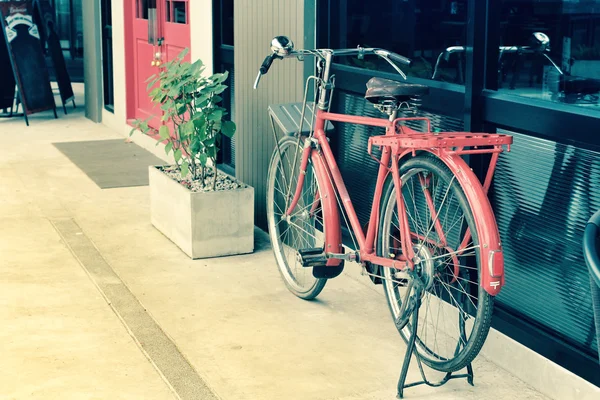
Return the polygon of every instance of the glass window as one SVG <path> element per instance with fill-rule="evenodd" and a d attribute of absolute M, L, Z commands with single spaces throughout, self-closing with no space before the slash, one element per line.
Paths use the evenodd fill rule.
<path fill-rule="evenodd" d="M 175 1 L 166 1 L 166 21 L 168 22 L 182 24 L 188 24 L 187 17 L 187 2 L 173 0 Z"/>
<path fill-rule="evenodd" d="M 500 18 L 500 43 L 498 73 L 498 90 L 506 93 L 558 102 L 596 109 L 600 109 L 599 99 L 600 89 L 600 0 L 503 0 Z"/>
<path fill-rule="evenodd" d="M 54 19 L 55 23 L 54 27 L 60 41 L 61 46 L 63 50 L 70 50 L 65 55 L 74 59 L 83 57 L 83 31 L 82 8 L 82 0 L 51 0 L 50 4 L 54 9 L 55 14 Z"/>
<path fill-rule="evenodd" d="M 104 104 L 106 109 L 114 113 L 114 84 L 113 61 L 112 21 L 112 4 L 111 0 L 102 0 L 101 4 L 102 32 L 103 75 L 104 95 Z"/>
<path fill-rule="evenodd" d="M 328 37 L 328 46 L 335 48 L 353 48 L 357 46 L 384 48 L 413 59 L 412 68 L 402 67 L 409 76 L 430 79 L 435 75 L 435 79 L 464 85 L 464 51 L 445 51 L 458 48 L 462 49 L 466 42 L 467 12 L 467 0 L 380 0 L 375 3 L 362 0 L 331 0 L 330 8 L 331 12 L 329 26 L 322 28 L 320 35 Z M 375 56 L 359 60 L 355 58 L 338 59 L 337 62 L 365 68 L 382 70 L 393 72 L 384 61 Z"/>
<path fill-rule="evenodd" d="M 510 152 L 500 155 L 494 180 L 494 189 L 490 195 L 503 244 L 506 275 L 511 277 L 511 283 L 506 285 L 495 301 L 502 306 L 519 312 L 526 320 L 545 327 L 559 337 L 565 338 L 584 351 L 596 357 L 594 318 L 589 283 L 589 277 L 581 249 L 581 241 L 587 220 L 600 206 L 600 197 L 590 195 L 590 188 L 600 187 L 600 153 L 523 134 L 498 129 L 498 133 L 507 133 L 514 136 L 515 143 Z M 564 280 L 564 273 L 569 270 L 569 278 Z"/>
<path fill-rule="evenodd" d="M 233 0 L 221 0 L 221 36 L 221 44 L 233 46 L 234 44 L 234 26 L 233 24 L 234 8 Z"/>
<path fill-rule="evenodd" d="M 148 19 L 148 0 L 137 0 L 136 15 L 137 19 Z"/>

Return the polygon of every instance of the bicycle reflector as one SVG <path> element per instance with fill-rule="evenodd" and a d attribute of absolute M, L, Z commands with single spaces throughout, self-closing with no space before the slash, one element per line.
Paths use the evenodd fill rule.
<path fill-rule="evenodd" d="M 500 250 L 491 250 L 489 253 L 489 264 L 488 264 L 490 275 L 491 277 L 498 278 L 502 277 L 504 270 L 503 266 L 504 262 L 503 257 L 503 252 Z"/>

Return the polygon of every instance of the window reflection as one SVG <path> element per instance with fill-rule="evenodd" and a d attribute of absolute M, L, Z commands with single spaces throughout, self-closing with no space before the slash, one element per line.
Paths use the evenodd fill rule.
<path fill-rule="evenodd" d="M 528 0 L 503 0 L 500 22 L 500 48 L 498 71 L 498 90 L 506 93 L 588 107 L 599 107 L 600 87 L 600 0 L 548 0 L 544 1 Z M 538 39 L 541 34 L 546 36 L 549 42 L 547 46 L 537 47 Z M 512 51 L 501 51 L 510 47 Z"/>
<path fill-rule="evenodd" d="M 220 16 L 221 30 L 221 43 L 227 45 L 234 46 L 234 28 L 233 24 L 234 6 L 234 0 L 221 0 L 221 12 Z"/>
<path fill-rule="evenodd" d="M 329 46 L 335 48 L 352 48 L 358 46 L 384 48 L 413 59 L 411 68 L 402 67 L 408 75 L 431 80 L 437 62 L 437 75 L 436 79 L 460 84 L 464 84 L 464 54 L 455 54 L 438 62 L 439 55 L 449 47 L 463 45 L 466 41 L 467 0 L 381 0 L 374 2 L 359 0 L 332 0 L 331 5 L 330 26 L 325 34 L 329 40 Z M 335 62 L 371 69 L 394 72 L 386 62 L 376 57 L 366 57 L 363 61 L 355 58 L 339 59 Z"/>
<path fill-rule="evenodd" d="M 173 12 L 174 16 L 173 21 L 175 23 L 186 24 L 187 22 L 187 3 L 185 2 L 174 2 L 173 7 Z"/>
<path fill-rule="evenodd" d="M 166 21 L 168 22 L 180 24 L 188 24 L 187 17 L 187 2 L 174 0 L 166 0 Z"/>

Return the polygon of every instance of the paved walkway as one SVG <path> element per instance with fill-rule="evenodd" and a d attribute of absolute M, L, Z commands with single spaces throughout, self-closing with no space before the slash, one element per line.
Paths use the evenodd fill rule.
<path fill-rule="evenodd" d="M 29 129 L 19 120 L 0 120 L 0 256 L 0 399 L 205 399 L 242 400 L 247 399 L 374 400 L 395 398 L 395 387 L 405 346 L 392 325 L 381 288 L 372 286 L 367 279 L 348 273 L 328 283 L 317 302 L 304 302 L 291 295 L 280 280 L 265 233 L 257 231 L 256 251 L 252 255 L 193 261 L 150 225 L 148 187 L 101 190 L 50 143 L 55 142 L 120 138 L 114 131 L 84 119 L 80 110 L 57 120 L 32 115 Z M 456 380 L 439 389 L 421 387 L 406 390 L 407 399 L 547 399 L 518 379 L 482 357 L 475 360 L 475 388 Z M 412 369 L 408 379 L 415 379 L 417 371 Z"/>

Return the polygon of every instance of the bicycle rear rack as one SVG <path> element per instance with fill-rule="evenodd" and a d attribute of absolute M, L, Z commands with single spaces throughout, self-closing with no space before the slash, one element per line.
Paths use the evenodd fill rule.
<path fill-rule="evenodd" d="M 452 154 L 478 154 L 502 152 L 505 145 L 508 152 L 513 141 L 513 136 L 500 134 L 455 132 L 435 133 L 420 133 L 406 127 L 400 127 L 400 133 L 395 135 L 384 135 L 371 137 L 368 141 L 368 151 L 370 155 L 372 151 L 372 146 L 381 147 L 389 147 L 393 155 L 398 155 L 408 150 L 429 149 L 443 149 Z"/>

